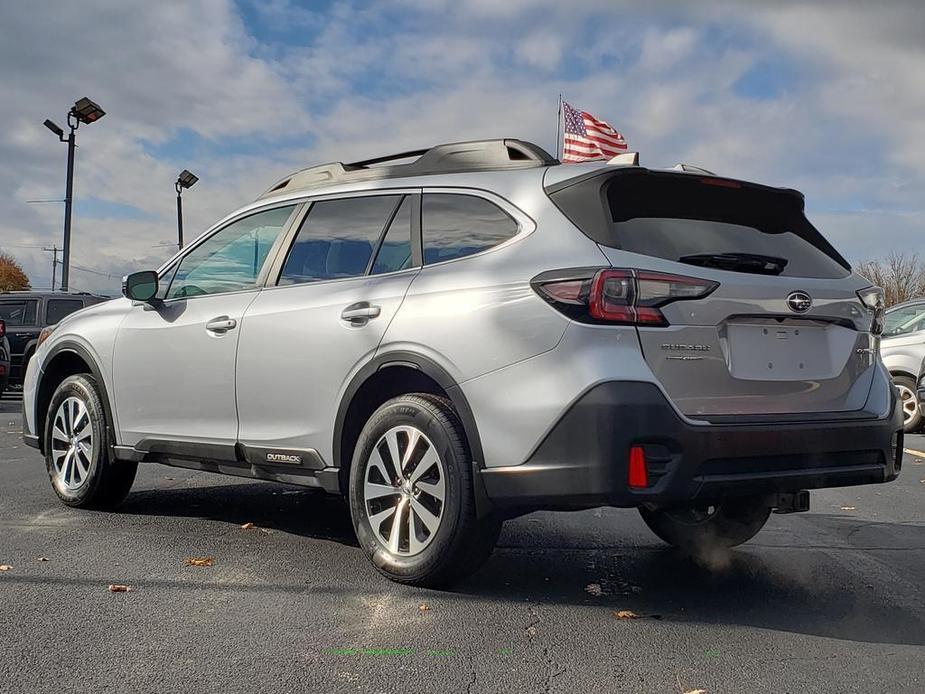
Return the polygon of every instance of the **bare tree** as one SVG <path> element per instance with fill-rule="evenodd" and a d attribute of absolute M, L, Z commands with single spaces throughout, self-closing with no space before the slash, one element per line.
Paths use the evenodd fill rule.
<path fill-rule="evenodd" d="M 22 290 L 30 288 L 30 283 L 20 264 L 16 261 L 14 257 L 5 253 L 0 253 L 0 292 Z"/>
<path fill-rule="evenodd" d="M 856 264 L 855 270 L 874 284 L 883 288 L 885 296 L 885 305 L 889 306 L 925 295 L 925 261 L 921 260 L 917 254 L 909 254 L 892 252 L 884 259 L 873 259 Z"/>

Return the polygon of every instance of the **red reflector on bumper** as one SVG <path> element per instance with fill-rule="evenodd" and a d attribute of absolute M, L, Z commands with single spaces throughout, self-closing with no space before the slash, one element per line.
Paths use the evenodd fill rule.
<path fill-rule="evenodd" d="M 648 487 L 648 481 L 644 450 L 641 446 L 632 446 L 630 450 L 628 472 L 628 486 L 631 488 L 644 488 Z"/>

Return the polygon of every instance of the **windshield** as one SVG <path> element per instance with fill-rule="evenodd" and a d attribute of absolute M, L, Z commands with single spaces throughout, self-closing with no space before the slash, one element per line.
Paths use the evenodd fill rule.
<path fill-rule="evenodd" d="M 925 303 L 898 308 L 890 311 L 885 315 L 884 332 L 884 336 L 896 336 L 919 331 L 925 329 Z"/>
<path fill-rule="evenodd" d="M 849 275 L 850 267 L 809 222 L 803 212 L 802 198 L 795 192 L 762 187 L 730 180 L 686 175 L 631 171 L 592 178 L 550 193 L 553 200 L 586 235 L 605 246 L 688 264 L 727 270 L 797 277 L 840 278 Z"/>
<path fill-rule="evenodd" d="M 31 326 L 36 324 L 37 304 L 37 300 L 26 300 L 8 300 L 0 301 L 0 319 L 4 320 L 8 326 Z"/>

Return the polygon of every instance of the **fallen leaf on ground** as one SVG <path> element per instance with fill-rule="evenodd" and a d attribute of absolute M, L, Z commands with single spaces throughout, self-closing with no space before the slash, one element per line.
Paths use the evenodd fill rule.
<path fill-rule="evenodd" d="M 423 612 L 430 611 L 431 607 L 427 604 L 423 603 L 419 605 L 419 611 Z"/>
<path fill-rule="evenodd" d="M 844 506 L 840 507 L 840 510 L 847 511 L 851 511 L 856 510 L 856 507 L 850 506 Z"/>
<path fill-rule="evenodd" d="M 45 562 L 49 561 L 48 558 L 44 557 L 38 557 L 38 561 L 41 562 Z"/>
<path fill-rule="evenodd" d="M 8 571 L 12 569 L 13 567 L 9 565 L 7 565 L 3 564 L 5 565 L 0 565 L 0 571 Z"/>
<path fill-rule="evenodd" d="M 252 522 L 248 522 L 240 526 L 242 529 L 246 530 L 255 528 L 255 524 Z"/>
<path fill-rule="evenodd" d="M 110 584 L 107 589 L 111 592 L 127 592 L 131 591 L 131 587 L 127 585 L 119 584 Z"/>
<path fill-rule="evenodd" d="M 214 559 L 210 557 L 205 557 L 201 558 L 188 558 L 183 561 L 186 566 L 205 567 L 210 567 L 214 565 Z"/>
<path fill-rule="evenodd" d="M 164 476 L 164 479 L 169 481 L 173 481 L 174 479 L 174 477 L 168 476 Z"/>
<path fill-rule="evenodd" d="M 619 611 L 614 611 L 613 614 L 616 618 L 622 620 L 638 619 L 641 617 L 634 612 L 629 610 L 621 610 Z"/>
<path fill-rule="evenodd" d="M 532 637 L 536 635 L 537 633 L 535 626 L 530 626 L 525 629 L 525 632 L 528 637 Z"/>
<path fill-rule="evenodd" d="M 683 694 L 707 694 L 706 690 L 700 689 L 696 689 L 694 690 L 690 690 L 686 692 L 683 692 Z"/>
<path fill-rule="evenodd" d="M 585 587 L 585 591 L 591 595 L 596 596 L 603 596 L 603 590 L 600 584 L 594 583 L 589 584 Z"/>

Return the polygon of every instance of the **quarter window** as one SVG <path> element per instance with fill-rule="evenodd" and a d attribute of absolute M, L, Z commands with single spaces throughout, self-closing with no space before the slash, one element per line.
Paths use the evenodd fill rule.
<path fill-rule="evenodd" d="M 518 234 L 518 225 L 510 216 L 493 203 L 483 198 L 469 195 L 432 193 L 423 195 L 422 218 L 424 257 L 425 265 L 472 255 L 497 245 Z"/>
<path fill-rule="evenodd" d="M 79 300 L 55 299 L 50 299 L 46 301 L 46 324 L 51 325 L 56 324 L 65 317 L 78 310 L 83 308 L 83 302 Z"/>
<path fill-rule="evenodd" d="M 402 270 L 411 266 L 412 262 L 411 231 L 411 214 L 412 198 L 406 196 L 392 221 L 379 249 L 370 274 L 380 274 Z"/>
<path fill-rule="evenodd" d="M 301 227 L 284 265 L 279 284 L 285 285 L 352 277 L 365 275 L 374 250 L 390 217 L 402 199 L 399 195 L 346 198 L 314 202 Z"/>
<path fill-rule="evenodd" d="M 167 299 L 188 297 L 253 289 L 257 287 L 257 280 L 269 252 L 291 215 L 294 204 L 257 213 L 236 221 L 214 234 L 182 258 L 167 292 Z"/>

